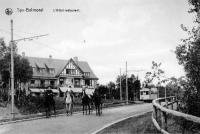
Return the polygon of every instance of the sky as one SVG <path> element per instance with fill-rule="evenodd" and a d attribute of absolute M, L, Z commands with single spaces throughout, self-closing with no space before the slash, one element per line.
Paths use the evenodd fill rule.
<path fill-rule="evenodd" d="M 179 77 L 184 75 L 184 71 L 182 66 L 178 64 L 174 51 L 177 45 L 180 44 L 180 39 L 187 37 L 187 35 L 180 27 L 181 23 L 191 28 L 193 24 L 194 16 L 188 13 L 189 7 L 187 0 L 108 0 L 60 0 L 56 1 L 52 0 L 0 0 L 0 37 L 3 37 L 7 44 L 11 40 L 10 27 L 10 20 L 13 19 L 14 35 L 14 40 L 37 35 L 49 34 L 43 37 L 29 41 L 21 41 L 17 43 L 19 55 L 24 51 L 26 56 L 37 57 L 49 57 L 49 55 L 56 59 L 69 59 L 77 56 L 80 61 L 87 61 L 99 79 L 99 84 L 106 84 L 111 81 L 115 82 L 117 77 L 120 73 L 120 67 L 122 70 L 122 74 L 125 73 L 125 64 L 127 60 L 128 75 L 134 74 L 139 76 L 139 79 L 143 80 L 146 72 L 151 70 L 152 61 L 160 62 L 162 63 L 161 67 L 165 72 L 166 77 Z M 43 9 L 43 12 L 27 12 L 25 8 Z M 5 8 L 12 8 L 13 14 L 9 16 L 5 14 Z M 76 10 L 76 12 L 56 12 L 56 9 Z"/>

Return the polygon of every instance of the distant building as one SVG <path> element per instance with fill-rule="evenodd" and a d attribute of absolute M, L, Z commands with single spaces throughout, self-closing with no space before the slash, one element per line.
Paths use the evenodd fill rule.
<path fill-rule="evenodd" d="M 54 59 L 53 59 L 51 55 L 47 58 L 31 57 L 26 57 L 24 53 L 22 55 L 26 58 L 27 58 L 33 70 L 33 74 L 32 78 L 28 83 L 28 85 L 26 84 L 31 91 L 34 92 L 34 91 L 38 92 L 38 89 L 44 89 L 50 86 L 53 89 L 58 89 L 64 92 L 67 90 L 67 87 L 71 87 L 71 90 L 75 92 L 80 92 L 82 91 L 82 87 L 87 87 L 87 92 L 89 93 L 93 92 L 95 87 L 97 83 L 98 78 L 97 77 L 92 70 L 89 65 L 86 61 L 79 61 L 77 56 L 68 60 Z"/>

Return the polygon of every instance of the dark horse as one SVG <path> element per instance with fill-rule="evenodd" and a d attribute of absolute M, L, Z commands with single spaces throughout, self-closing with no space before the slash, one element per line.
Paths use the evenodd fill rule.
<path fill-rule="evenodd" d="M 83 90 L 82 95 L 82 100 L 83 112 L 83 116 L 85 111 L 87 116 L 87 109 L 89 112 L 90 115 L 91 106 L 90 108 L 92 100 L 86 93 L 85 90 Z"/>
<path fill-rule="evenodd" d="M 96 111 L 96 115 L 99 115 L 99 117 L 102 113 L 102 108 L 103 102 L 100 94 L 98 90 L 96 89 L 93 95 L 93 99 L 95 106 Z"/>
<path fill-rule="evenodd" d="M 48 89 L 48 91 L 47 89 L 44 93 L 44 103 L 46 114 L 46 116 L 47 118 L 51 116 L 51 109 L 52 107 L 54 111 L 54 115 L 56 116 L 55 101 L 53 97 L 53 91 Z"/>

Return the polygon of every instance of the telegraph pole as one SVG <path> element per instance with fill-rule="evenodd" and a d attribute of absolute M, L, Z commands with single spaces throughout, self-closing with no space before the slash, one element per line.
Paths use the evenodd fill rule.
<path fill-rule="evenodd" d="M 13 43 L 14 45 L 13 36 L 13 21 L 11 18 L 11 40 L 10 44 L 11 50 L 11 111 L 12 117 L 13 119 L 15 115 L 14 114 L 14 65 L 13 50 Z"/>
<path fill-rule="evenodd" d="M 10 44 L 11 48 L 11 112 L 13 120 L 15 118 L 14 105 L 14 93 L 15 95 L 14 90 L 14 58 L 13 58 L 14 56 L 13 51 L 13 47 L 14 43 L 16 43 L 20 41 L 32 40 L 32 39 L 36 38 L 36 39 L 40 37 L 47 36 L 48 34 L 41 35 L 29 37 L 24 38 L 15 40 L 13 40 L 13 21 L 11 18 L 11 40 Z"/>
<path fill-rule="evenodd" d="M 128 81 L 127 78 L 128 80 L 127 75 L 127 60 L 126 62 L 126 104 L 128 104 Z"/>
<path fill-rule="evenodd" d="M 121 80 L 121 67 L 120 69 L 120 100 L 122 100 L 122 93 Z"/>
<path fill-rule="evenodd" d="M 11 81 L 10 79 L 11 83 L 10 81 L 11 85 L 11 112 L 13 120 L 15 116 L 14 109 L 14 60 L 13 56 L 14 58 L 13 47 L 14 43 L 17 43 L 18 41 L 25 40 L 23 41 L 28 40 L 32 40 L 32 39 L 44 36 L 47 36 L 48 34 L 36 36 L 28 37 L 29 38 L 24 38 L 16 40 L 13 40 L 13 21 L 11 18 L 11 39 L 10 43 L 11 51 L 11 71 L 10 75 Z M 6 15 L 12 15 L 13 12 L 11 8 L 6 8 L 5 11 Z"/>

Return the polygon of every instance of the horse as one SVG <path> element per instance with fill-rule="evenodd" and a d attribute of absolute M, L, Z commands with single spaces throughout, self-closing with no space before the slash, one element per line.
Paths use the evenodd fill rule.
<path fill-rule="evenodd" d="M 46 114 L 46 118 L 50 117 L 51 115 L 51 108 L 53 108 L 55 117 L 56 117 L 56 114 L 55 101 L 53 97 L 53 91 L 48 89 L 48 91 L 47 89 L 44 93 L 44 103 Z"/>
<path fill-rule="evenodd" d="M 90 109 L 91 111 L 90 106 L 91 100 L 87 94 L 86 94 L 85 90 L 83 90 L 82 95 L 82 99 L 83 113 L 84 116 L 84 112 L 85 110 L 87 116 L 87 110 L 89 110 L 89 115 L 90 113 Z"/>
<path fill-rule="evenodd" d="M 103 104 L 101 96 L 97 90 L 96 89 L 93 95 L 94 101 L 93 99 L 95 106 L 96 112 L 97 113 L 95 114 L 100 116 L 102 113 L 102 106 Z"/>

